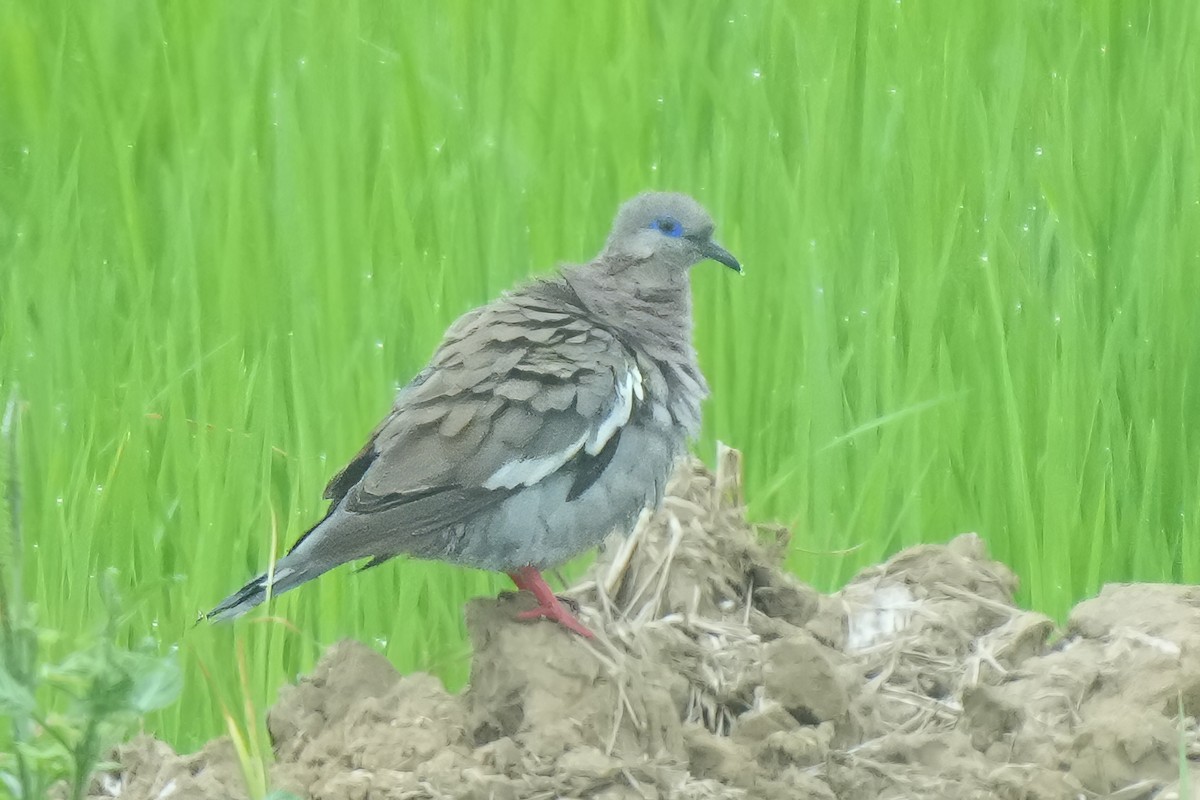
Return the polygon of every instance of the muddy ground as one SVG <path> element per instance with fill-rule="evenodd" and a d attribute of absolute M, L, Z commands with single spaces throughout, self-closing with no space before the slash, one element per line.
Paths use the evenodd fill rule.
<path fill-rule="evenodd" d="M 677 475 L 665 506 L 628 539 L 611 544 L 572 595 L 599 639 L 590 643 L 550 623 L 515 623 L 514 613 L 533 604 L 527 594 L 475 600 L 466 609 L 474 650 L 470 687 L 452 695 L 428 674 L 399 675 L 381 655 L 353 641 L 332 646 L 310 676 L 282 692 L 268 719 L 277 759 L 270 773 L 272 786 L 320 800 L 627 798 L 1009 799 L 1108 798 L 1178 798 L 1181 774 L 1189 773 L 1194 798 L 1200 792 L 1200 586 L 1114 585 L 1074 608 L 1064 631 L 1043 616 L 1013 606 L 1016 578 L 1007 567 L 988 558 L 982 539 L 967 533 L 942 546 L 915 547 L 861 574 L 838 594 L 823 596 L 778 568 L 787 534 L 753 527 L 743 519 L 736 454 L 728 451 L 715 476 L 693 463 Z M 177 756 L 163 743 L 144 737 L 118 748 L 119 769 L 97 777 L 93 797 L 190 799 L 246 797 L 231 744 L 221 738 L 194 755 Z"/>

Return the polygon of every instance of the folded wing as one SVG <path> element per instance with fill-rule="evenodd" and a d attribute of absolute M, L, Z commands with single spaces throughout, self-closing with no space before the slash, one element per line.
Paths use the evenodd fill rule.
<path fill-rule="evenodd" d="M 369 514 L 405 506 L 405 532 L 415 535 L 444 529 L 509 494 L 529 489 L 555 475 L 571 477 L 568 501 L 581 494 L 601 476 L 625 428 L 643 401 L 643 379 L 633 356 L 610 332 L 543 298 L 514 297 L 483 308 L 454 325 L 426 370 L 399 394 L 393 410 L 361 452 L 328 486 L 325 495 L 350 513 Z"/>

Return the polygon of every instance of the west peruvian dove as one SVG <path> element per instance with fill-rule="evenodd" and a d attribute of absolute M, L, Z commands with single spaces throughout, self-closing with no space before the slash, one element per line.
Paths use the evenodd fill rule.
<path fill-rule="evenodd" d="M 330 510 L 273 567 L 219 604 L 206 616 L 218 620 L 235 617 L 264 601 L 269 593 L 283 593 L 343 563 L 370 557 L 369 567 L 401 554 L 507 572 L 519 589 L 531 591 L 540 604 L 522 618 L 549 618 L 586 637 L 592 634 L 565 609 L 539 573 L 593 547 L 614 530 L 628 531 L 643 508 L 658 505 L 675 462 L 700 426 L 700 404 L 708 391 L 693 349 L 689 268 L 708 258 L 741 272 L 737 259 L 712 241 L 713 223 L 704 209 L 688 195 L 644 193 L 622 205 L 603 251 L 588 264 L 562 267 L 557 275 L 528 283 L 461 317 L 452 325 L 427 366 L 399 392 L 390 415 L 374 430 L 367 444 L 325 488 Z"/>

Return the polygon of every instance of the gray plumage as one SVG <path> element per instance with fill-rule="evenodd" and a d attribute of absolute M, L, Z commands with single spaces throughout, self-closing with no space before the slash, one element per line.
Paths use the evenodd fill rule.
<path fill-rule="evenodd" d="M 737 260 L 711 241 L 713 223 L 698 202 L 682 194 L 647 193 L 630 200 L 619 211 L 603 251 L 588 264 L 563 267 L 556 275 L 524 285 L 464 315 L 452 325 L 427 366 L 398 394 L 390 414 L 373 432 L 368 443 L 325 488 L 330 511 L 274 566 L 272 592 L 278 595 L 343 563 L 370 557 L 372 565 L 402 554 L 500 571 L 556 566 L 597 544 L 612 530 L 628 530 L 642 509 L 659 503 L 674 463 L 700 426 L 700 405 L 708 390 L 693 349 L 689 267 L 710 258 L 740 271 Z M 235 617 L 266 599 L 268 574 L 261 574 L 207 615 L 217 620 Z"/>

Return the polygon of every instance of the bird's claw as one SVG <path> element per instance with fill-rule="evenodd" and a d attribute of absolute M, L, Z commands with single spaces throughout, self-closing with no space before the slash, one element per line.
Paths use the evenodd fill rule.
<path fill-rule="evenodd" d="M 555 596 L 552 603 L 547 605 L 542 605 L 517 613 L 517 619 L 524 621 L 544 618 L 551 620 L 576 633 L 588 639 L 594 638 L 594 634 L 564 607 L 559 598 Z"/>
<path fill-rule="evenodd" d="M 577 602 L 572 599 L 560 597 L 554 594 L 535 567 L 526 566 L 509 573 L 511 578 L 520 590 L 529 591 L 539 603 L 534 609 L 518 613 L 517 618 L 523 620 L 530 620 L 544 618 L 549 619 L 588 639 L 594 638 L 594 634 L 574 617 L 573 612 L 578 613 L 579 607 Z M 564 603 L 572 607 L 570 612 L 564 607 Z"/>

